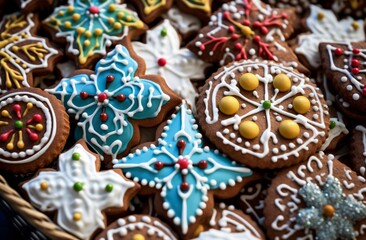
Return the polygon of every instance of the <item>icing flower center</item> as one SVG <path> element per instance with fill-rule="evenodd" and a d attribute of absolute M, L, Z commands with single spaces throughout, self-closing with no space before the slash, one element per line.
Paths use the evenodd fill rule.
<path fill-rule="evenodd" d="M 14 123 L 16 124 L 13 126 L 17 129 L 21 129 L 23 126 L 24 125 L 22 121 L 18 120 Z"/>
<path fill-rule="evenodd" d="M 96 6 L 92 6 L 88 9 L 91 14 L 99 14 L 100 12 L 99 8 Z"/>
<path fill-rule="evenodd" d="M 335 210 L 333 206 L 329 204 L 328 204 L 324 206 L 323 209 L 323 215 L 328 218 L 332 218 L 334 216 L 335 212 Z"/>
<path fill-rule="evenodd" d="M 161 67 L 163 67 L 167 64 L 167 60 L 164 58 L 159 58 L 157 61 L 158 65 Z"/>
<path fill-rule="evenodd" d="M 98 96 L 98 101 L 102 103 L 108 98 L 107 94 L 105 93 L 100 93 Z"/>
<path fill-rule="evenodd" d="M 179 166 L 180 170 L 183 170 L 188 168 L 189 164 L 189 160 L 185 158 L 181 159 L 180 158 L 177 162 L 177 163 Z"/>

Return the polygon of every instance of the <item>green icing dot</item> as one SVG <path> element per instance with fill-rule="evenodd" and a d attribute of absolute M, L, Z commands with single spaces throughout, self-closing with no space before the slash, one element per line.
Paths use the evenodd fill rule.
<path fill-rule="evenodd" d="M 74 154 L 73 152 L 72 159 L 75 160 L 80 160 L 80 154 L 76 152 Z"/>
<path fill-rule="evenodd" d="M 337 124 L 333 121 L 330 121 L 330 129 L 333 129 L 336 125 Z"/>
<path fill-rule="evenodd" d="M 80 192 L 83 188 L 83 183 L 79 182 L 75 182 L 77 183 L 74 183 L 73 188 L 76 192 Z"/>
<path fill-rule="evenodd" d="M 164 27 L 161 31 L 161 36 L 163 37 L 167 36 L 167 29 L 165 28 Z"/>
<path fill-rule="evenodd" d="M 15 128 L 17 129 L 21 129 L 23 126 L 23 122 L 19 120 L 18 119 L 15 123 Z"/>
<path fill-rule="evenodd" d="M 113 185 L 111 184 L 107 184 L 105 188 L 106 193 L 107 192 L 111 192 L 113 189 Z"/>
<path fill-rule="evenodd" d="M 267 110 L 268 108 L 269 110 L 271 106 L 271 102 L 269 100 L 265 100 L 262 104 L 263 108 Z"/>

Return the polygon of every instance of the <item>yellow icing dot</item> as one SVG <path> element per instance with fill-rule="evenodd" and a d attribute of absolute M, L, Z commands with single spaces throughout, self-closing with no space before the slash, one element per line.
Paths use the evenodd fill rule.
<path fill-rule="evenodd" d="M 251 91 L 255 90 L 258 87 L 259 83 L 258 77 L 251 73 L 246 73 L 242 75 L 241 76 L 239 82 L 240 85 L 244 90 Z"/>
<path fill-rule="evenodd" d="M 13 51 L 17 52 L 19 49 L 19 47 L 17 46 L 13 46 L 12 49 Z"/>
<path fill-rule="evenodd" d="M 304 114 L 310 109 L 311 105 L 309 99 L 303 96 L 297 96 L 293 101 L 293 107 L 296 112 L 302 114 Z"/>
<path fill-rule="evenodd" d="M 98 36 L 102 34 L 103 33 L 102 29 L 98 28 L 97 27 L 94 31 L 94 35 Z"/>
<path fill-rule="evenodd" d="M 129 22 L 133 19 L 132 18 L 131 16 L 127 16 L 126 19 L 127 22 Z"/>
<path fill-rule="evenodd" d="M 81 27 L 78 27 L 76 30 L 79 35 L 84 33 L 85 32 L 85 28 Z"/>
<path fill-rule="evenodd" d="M 72 24 L 71 26 L 71 22 L 67 21 L 64 23 L 64 27 L 67 28 L 71 28 Z"/>
<path fill-rule="evenodd" d="M 73 219 L 74 221 L 78 221 L 82 219 L 82 214 L 79 212 L 75 212 L 73 215 Z"/>
<path fill-rule="evenodd" d="M 43 46 L 43 44 L 39 42 L 40 43 L 35 44 L 38 46 L 36 47 L 42 48 Z"/>
<path fill-rule="evenodd" d="M 8 143 L 6 146 L 7 149 L 9 150 L 13 150 L 14 148 L 14 144 L 12 143 Z"/>
<path fill-rule="evenodd" d="M 38 131 L 39 132 L 43 130 L 43 125 L 39 123 L 40 124 L 36 124 L 35 128 L 37 132 Z"/>
<path fill-rule="evenodd" d="M 75 13 L 75 14 L 72 15 L 72 20 L 75 21 L 79 21 L 81 17 L 80 14 Z"/>
<path fill-rule="evenodd" d="M 132 236 L 132 240 L 145 240 L 145 237 L 141 234 L 136 234 Z"/>
<path fill-rule="evenodd" d="M 23 141 L 18 141 L 17 143 L 17 147 L 21 149 L 22 149 L 26 146 L 25 145 Z"/>
<path fill-rule="evenodd" d="M 83 44 L 85 47 L 91 46 L 90 45 L 90 41 L 89 40 L 85 40 Z"/>
<path fill-rule="evenodd" d="M 33 107 L 33 103 L 29 102 L 28 102 L 26 106 L 28 107 L 26 108 L 32 108 Z"/>
<path fill-rule="evenodd" d="M 21 62 L 20 59 L 16 58 L 18 59 L 15 59 L 16 64 L 17 63 L 20 63 Z"/>
<path fill-rule="evenodd" d="M 238 100 L 235 97 L 231 96 L 226 96 L 222 98 L 219 103 L 219 108 L 221 112 L 227 115 L 232 115 L 236 113 L 239 109 L 240 105 Z"/>
<path fill-rule="evenodd" d="M 58 16 L 63 16 L 64 14 L 64 10 L 63 12 L 62 10 L 58 12 Z"/>
<path fill-rule="evenodd" d="M 3 117 L 7 117 L 11 118 L 11 117 L 8 111 L 7 110 L 3 110 L 1 113 L 1 114 Z"/>
<path fill-rule="evenodd" d="M 28 67 L 27 66 L 26 64 L 22 64 L 22 66 L 24 69 Z"/>
<path fill-rule="evenodd" d="M 352 26 L 354 30 L 358 30 L 359 28 L 359 23 L 355 21 L 352 23 Z"/>
<path fill-rule="evenodd" d="M 321 13 L 318 13 L 317 17 L 319 21 L 323 20 L 325 18 L 325 14 L 323 12 L 319 12 Z"/>
<path fill-rule="evenodd" d="M 111 4 L 108 9 L 108 10 L 112 12 L 116 10 L 116 6 L 113 4 Z"/>
<path fill-rule="evenodd" d="M 45 190 L 44 191 L 48 189 L 48 183 L 43 181 L 44 182 L 41 182 L 40 186 L 41 190 Z"/>
<path fill-rule="evenodd" d="M 124 13 L 123 12 L 119 12 L 117 15 L 117 19 L 118 18 L 120 19 L 124 17 Z"/>
<path fill-rule="evenodd" d="M 74 11 L 75 10 L 73 6 L 68 6 L 67 9 L 68 12 L 70 13 Z"/>
<path fill-rule="evenodd" d="M 108 18 L 108 20 L 107 20 L 110 25 L 111 23 L 111 25 L 115 22 L 114 18 L 110 18 L 112 17 Z"/>
<path fill-rule="evenodd" d="M 273 80 L 273 86 L 279 90 L 281 92 L 289 91 L 291 88 L 291 79 L 285 74 L 281 73 L 281 74 L 276 75 Z"/>
<path fill-rule="evenodd" d="M 92 35 L 91 30 L 90 32 L 89 30 L 85 32 L 85 36 L 88 38 L 90 38 Z"/>
<path fill-rule="evenodd" d="M 287 139 L 293 139 L 297 137 L 300 133 L 300 128 L 298 124 L 292 120 L 285 120 L 281 122 L 279 126 L 279 132 L 281 135 L 283 137 Z"/>
<path fill-rule="evenodd" d="M 243 121 L 239 126 L 239 132 L 241 136 L 247 139 L 252 139 L 256 138 L 259 134 L 259 128 L 257 124 L 255 122 L 251 121 Z"/>
<path fill-rule="evenodd" d="M 121 29 L 122 27 L 121 23 L 117 22 L 115 22 L 113 26 L 114 29 Z"/>
<path fill-rule="evenodd" d="M 204 229 L 203 225 L 200 224 L 196 229 L 193 235 L 194 238 L 195 236 L 195 238 L 199 236 L 202 231 L 203 233 Z"/>

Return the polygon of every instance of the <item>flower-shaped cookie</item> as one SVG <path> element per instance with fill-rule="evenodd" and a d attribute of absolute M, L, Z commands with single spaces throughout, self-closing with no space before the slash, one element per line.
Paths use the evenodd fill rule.
<path fill-rule="evenodd" d="M 268 5 L 264 4 L 258 0 L 236 0 L 228 3 L 224 3 L 220 9 L 211 16 L 211 19 L 207 26 L 200 31 L 197 37 L 188 44 L 188 48 L 195 53 L 202 59 L 214 63 L 219 62 L 221 66 L 235 60 L 261 58 L 269 60 L 292 62 L 297 60 L 295 55 L 285 42 L 293 32 L 293 21 L 295 14 L 293 10 L 287 10 L 273 9 Z"/>
<path fill-rule="evenodd" d="M 0 24 L 0 91 L 33 86 L 33 74 L 42 71 L 46 73 L 52 71 L 53 64 L 54 60 L 60 56 L 60 52 L 53 48 L 46 39 L 35 35 L 38 20 L 34 14 L 23 15 L 16 13 L 4 17 Z"/>
<path fill-rule="evenodd" d="M 129 201 L 138 189 L 138 185 L 131 181 L 127 180 L 122 176 L 120 171 L 113 170 L 98 172 L 100 165 L 99 159 L 97 155 L 90 153 L 84 141 L 79 141 L 76 145 L 59 156 L 59 172 L 52 169 L 46 169 L 40 170 L 37 176 L 21 186 L 27 193 L 32 204 L 42 211 L 48 212 L 53 211 L 57 211 L 57 223 L 60 227 L 82 239 L 88 239 L 99 228 L 105 228 L 106 220 L 102 211 L 108 208 L 116 207 L 126 210 L 128 206 Z"/>
<path fill-rule="evenodd" d="M 96 73 L 91 75 L 90 70 L 85 70 L 83 74 L 78 74 L 71 77 L 63 79 L 55 88 L 46 90 L 56 95 L 63 103 L 69 114 L 74 117 L 78 122 L 75 134 L 76 139 L 83 138 L 101 155 L 110 160 L 126 152 L 134 145 L 139 142 L 139 134 L 138 125 L 145 126 L 151 126 L 159 124 L 162 120 L 166 112 L 173 108 L 179 101 L 175 94 L 164 84 L 164 80 L 155 75 L 151 75 L 145 80 L 143 75 L 141 79 L 134 74 L 139 71 L 137 62 L 130 56 L 128 50 L 121 45 L 117 45 L 113 51 L 107 54 L 106 58 L 100 60 L 96 66 Z"/>
<path fill-rule="evenodd" d="M 299 193 L 305 201 L 307 208 L 303 208 L 298 212 L 297 219 L 298 224 L 307 229 L 314 229 L 319 240 L 340 239 L 338 238 L 351 239 L 355 239 L 356 236 L 353 230 L 353 226 L 355 222 L 366 218 L 366 206 L 360 202 L 355 200 L 353 197 L 344 195 L 341 184 L 338 179 L 331 176 L 329 176 L 326 181 L 321 191 L 317 184 L 315 184 L 310 182 L 303 186 L 299 191 Z"/>
<path fill-rule="evenodd" d="M 78 0 L 70 0 L 68 6 L 61 6 L 55 9 L 54 13 L 43 22 L 48 31 L 54 34 L 54 39 L 60 41 L 66 40 L 68 43 L 67 53 L 76 57 L 76 61 L 79 66 L 86 68 L 92 65 L 97 60 L 105 55 L 108 48 L 114 43 L 121 42 L 123 38 L 135 32 L 142 31 L 145 27 L 143 22 L 139 20 L 136 13 L 127 9 L 125 4 L 121 5 L 115 0 L 90 0 L 86 1 Z"/>
<path fill-rule="evenodd" d="M 285 67 L 281 64 L 264 61 L 239 61 L 222 68 L 206 82 L 197 102 L 198 118 L 207 136 L 219 149 L 232 158 L 253 167 L 268 168 L 274 168 L 292 165 L 307 158 L 312 153 L 319 149 L 325 140 L 329 127 L 329 117 L 328 108 L 319 89 L 309 79 L 292 67 Z"/>
<path fill-rule="evenodd" d="M 203 146 L 202 140 L 202 136 L 199 132 L 191 111 L 184 102 L 175 114 L 172 115 L 172 119 L 168 120 L 163 132 L 158 140 L 158 145 L 142 146 L 135 152 L 120 160 L 114 160 L 114 168 L 121 168 L 127 177 L 139 182 L 144 186 L 151 188 L 155 188 L 159 192 L 155 195 L 158 199 L 155 203 L 155 208 L 159 215 L 166 216 L 173 222 L 180 234 L 189 237 L 201 221 L 203 216 L 210 212 L 212 207 L 213 195 L 219 190 L 225 190 L 225 195 L 219 195 L 227 198 L 236 193 L 239 188 L 232 192 L 234 186 L 240 182 L 244 182 L 243 178 L 251 176 L 253 173 L 249 168 L 238 164 L 221 154 L 216 150 L 212 150 L 207 146 Z"/>
<path fill-rule="evenodd" d="M 146 74 L 157 74 L 163 77 L 166 81 L 169 87 L 176 92 L 182 97 L 186 99 L 188 103 L 192 106 L 192 110 L 195 110 L 195 100 L 198 95 L 190 79 L 204 79 L 205 77 L 204 71 L 209 65 L 196 57 L 192 52 L 185 48 L 180 49 L 180 40 L 178 34 L 168 20 L 165 20 L 164 22 L 153 29 L 148 31 L 146 38 L 147 39 L 146 44 L 136 41 L 132 43 L 134 50 L 138 56 L 144 59 L 146 66 Z"/>

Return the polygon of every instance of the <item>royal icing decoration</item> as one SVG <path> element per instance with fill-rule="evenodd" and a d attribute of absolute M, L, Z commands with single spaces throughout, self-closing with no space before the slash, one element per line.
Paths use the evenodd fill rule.
<path fill-rule="evenodd" d="M 300 35 L 298 42 L 298 46 L 295 50 L 296 53 L 304 56 L 311 67 L 317 68 L 321 65 L 321 60 L 319 55 L 318 46 L 320 42 L 350 42 L 363 41 L 365 40 L 364 25 L 364 21 L 360 20 L 356 21 L 350 17 L 346 19 L 339 21 L 332 11 L 323 9 L 314 5 L 310 5 L 310 14 L 306 21 L 307 26 L 312 33 Z"/>
<path fill-rule="evenodd" d="M 209 65 L 196 57 L 192 52 L 185 48 L 180 49 L 180 40 L 178 34 L 168 20 L 165 20 L 164 22 L 153 29 L 147 32 L 146 40 L 146 44 L 136 41 L 131 43 L 137 55 L 144 59 L 146 66 L 146 74 L 157 74 L 163 77 L 166 81 L 170 88 L 186 99 L 189 104 L 195 109 L 195 99 L 198 95 L 190 80 L 191 79 L 204 79 L 205 77 L 204 71 Z"/>
<path fill-rule="evenodd" d="M 167 13 L 163 14 L 164 19 L 168 19 L 173 27 L 178 30 L 178 32 L 184 35 L 189 33 L 196 32 L 201 29 L 201 24 L 200 20 L 196 17 L 192 15 L 187 14 L 181 11 L 176 7 L 173 6 Z"/>
<path fill-rule="evenodd" d="M 359 170 L 358 170 L 362 176 L 366 176 L 366 144 L 366 129 L 365 127 L 361 125 L 357 125 L 355 128 L 355 130 L 360 132 L 362 135 L 362 146 L 364 159 L 364 166 L 361 166 Z"/>
<path fill-rule="evenodd" d="M 96 229 L 105 227 L 102 210 L 112 207 L 124 207 L 123 204 L 127 190 L 137 186 L 133 182 L 125 180 L 123 177 L 112 170 L 101 172 L 97 172 L 96 165 L 96 157 L 85 149 L 82 144 L 76 144 L 73 148 L 64 153 L 59 156 L 59 171 L 41 171 L 38 176 L 25 183 L 22 188 L 27 192 L 32 204 L 42 211 L 57 211 L 57 223 L 60 227 L 82 239 L 88 239 Z"/>
<path fill-rule="evenodd" d="M 53 106 L 48 98 L 37 93 L 26 91 L 18 91 L 14 92 L 10 92 L 0 97 L 0 162 L 8 164 L 21 164 L 35 161 L 47 151 L 55 139 L 57 130 L 57 120 L 64 120 L 62 119 L 57 119 Z"/>
<path fill-rule="evenodd" d="M 82 65 L 87 64 L 90 58 L 96 54 L 105 55 L 108 47 L 112 45 L 113 41 L 119 41 L 128 35 L 129 31 L 131 30 L 144 28 L 144 23 L 138 19 L 137 14 L 126 8 L 126 4 L 117 4 L 117 0 L 70 0 L 67 6 L 61 6 L 56 8 L 51 16 L 44 21 L 45 24 L 56 31 L 56 38 L 65 38 L 69 45 L 67 51 L 72 54 L 78 57 L 78 63 Z"/>
<path fill-rule="evenodd" d="M 142 2 L 144 7 L 143 10 L 144 14 L 147 15 L 148 15 L 157 10 L 160 8 L 165 7 L 166 3 L 167 5 L 167 0 L 138 0 Z"/>
<path fill-rule="evenodd" d="M 287 30 L 289 23 L 287 13 L 280 13 L 276 10 L 271 9 L 270 5 L 265 5 L 258 0 L 237 0 L 222 4 L 222 9 L 212 15 L 207 27 L 200 31 L 199 36 L 190 43 L 190 49 L 194 50 L 200 56 L 210 62 L 218 62 L 223 65 L 235 60 L 248 59 L 260 57 L 270 60 L 281 60 L 275 55 L 279 52 L 284 53 L 288 52 L 288 47 L 282 46 L 288 36 L 287 32 L 293 30 Z"/>
<path fill-rule="evenodd" d="M 211 11 L 211 4 L 212 0 L 182 0 L 178 3 L 181 3 L 185 5 L 189 8 L 194 10 L 198 10 L 202 11 L 206 13 L 210 13 Z"/>
<path fill-rule="evenodd" d="M 0 85 L 1 89 L 6 90 L 32 86 L 32 75 L 35 70 L 49 70 L 49 59 L 59 54 L 59 52 L 53 48 L 49 46 L 45 38 L 38 37 L 33 35 L 35 27 L 34 18 L 34 14 L 22 15 L 15 13 L 4 17 L 0 24 L 0 70 L 1 74 L 0 79 Z"/>
<path fill-rule="evenodd" d="M 244 178 L 252 175 L 252 171 L 242 165 L 237 164 L 231 160 L 206 146 L 204 147 L 202 141 L 202 136 L 199 132 L 191 111 L 184 102 L 177 111 L 167 123 L 161 136 L 158 140 L 158 145 L 153 144 L 149 147 L 144 147 L 120 160 L 114 160 L 114 168 L 121 168 L 127 177 L 139 182 L 144 186 L 159 189 L 163 202 L 162 208 L 166 210 L 168 217 L 172 219 L 174 224 L 179 226 L 183 234 L 187 234 L 189 225 L 196 222 L 197 218 L 203 214 L 206 210 L 206 203 L 209 199 L 209 191 L 217 189 L 224 190 L 229 187 L 234 186 Z"/>
<path fill-rule="evenodd" d="M 165 240 L 177 240 L 171 229 L 165 224 L 156 218 L 146 215 L 131 215 L 125 218 L 118 219 L 112 228 L 108 227 L 109 229 L 104 232 L 106 237 L 96 238 L 100 240 L 122 239 L 128 235 L 132 240 L 146 240 L 150 239 Z M 137 233 L 131 236 L 131 232 L 135 232 Z M 146 232 L 145 236 L 141 233 Z"/>
<path fill-rule="evenodd" d="M 333 155 L 325 155 L 322 151 L 320 154 L 309 158 L 306 163 L 301 164 L 278 177 L 285 177 L 280 182 L 276 180 L 275 191 L 271 192 L 266 199 L 265 208 L 265 218 L 266 226 L 272 229 L 271 232 L 279 239 L 314 239 L 314 235 L 319 239 L 329 239 L 336 240 L 338 236 L 343 239 L 356 239 L 350 236 L 357 236 L 364 235 L 366 212 L 364 192 L 366 180 L 362 177 L 358 176 L 347 167 L 335 159 Z M 356 226 L 355 221 L 363 220 L 362 222 Z M 315 230 L 314 232 L 310 231 L 304 228 Z M 272 212 L 275 215 L 266 214 Z"/>
<path fill-rule="evenodd" d="M 309 146 L 323 140 L 328 127 L 329 115 L 326 104 L 319 90 L 309 79 L 292 68 L 271 62 L 241 61 L 224 68 L 211 79 L 206 82 L 204 95 L 201 103 L 204 108 L 204 124 L 213 125 L 207 133 L 208 137 L 214 139 L 232 147 L 233 151 L 226 151 L 229 156 L 236 152 L 243 154 L 235 160 L 243 161 L 245 153 L 259 159 L 255 164 L 262 166 L 263 162 L 280 166 L 291 156 L 299 157 L 301 151 L 309 151 Z M 223 111 L 221 107 L 222 101 L 228 97 L 235 99 L 227 105 L 233 108 L 234 102 L 238 101 L 240 108 L 230 112 L 228 116 L 228 110 Z M 241 82 L 249 72 L 250 76 L 249 81 L 259 82 L 253 90 L 249 91 L 243 89 Z M 256 124 L 259 119 L 264 120 L 264 125 Z M 301 100 L 298 104 L 296 101 L 301 95 Z M 275 80 L 279 81 L 276 85 Z"/>
<path fill-rule="evenodd" d="M 297 13 L 302 14 L 307 12 L 309 8 L 311 3 L 314 4 L 318 1 L 316 0 L 290 0 L 292 1 L 284 0 L 268 0 L 268 3 L 273 6 L 275 6 L 279 8 L 284 8 L 293 7 L 295 8 Z"/>
<path fill-rule="evenodd" d="M 170 96 L 164 93 L 159 84 L 152 81 L 134 76 L 138 66 L 137 62 L 131 58 L 127 49 L 121 45 L 117 45 L 114 50 L 108 53 L 106 57 L 98 62 L 95 68 L 97 73 L 89 75 L 83 74 L 76 75 L 70 78 L 64 78 L 54 89 L 47 89 L 47 91 L 56 95 L 63 103 L 68 113 L 78 121 L 75 133 L 76 139 L 84 138 L 100 155 L 109 155 L 114 159 L 120 154 L 127 150 L 128 145 L 135 134 L 134 127 L 129 119 L 138 120 L 142 120 L 157 117 L 165 104 L 170 100 Z"/>
<path fill-rule="evenodd" d="M 343 193 L 341 184 L 338 179 L 331 176 L 329 176 L 321 189 L 316 184 L 309 182 L 301 188 L 299 190 L 299 194 L 305 202 L 307 208 L 300 209 L 297 215 L 297 223 L 306 229 L 313 229 L 316 233 L 317 239 L 322 240 L 351 239 L 355 239 L 356 235 L 353 226 L 355 222 L 366 218 L 366 206 L 360 202 L 356 201 L 353 197 L 348 196 Z"/>

